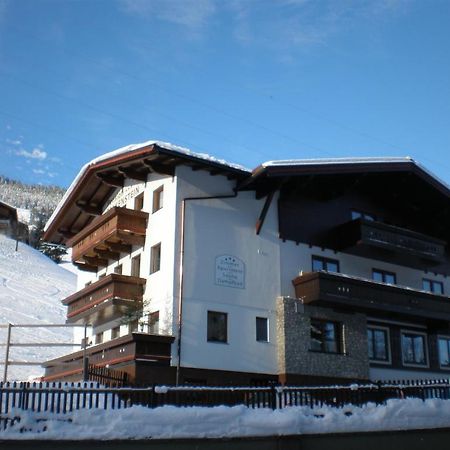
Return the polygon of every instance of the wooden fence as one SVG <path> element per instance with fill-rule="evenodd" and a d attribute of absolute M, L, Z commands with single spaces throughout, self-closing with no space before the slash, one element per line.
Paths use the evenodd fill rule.
<path fill-rule="evenodd" d="M 89 381 L 113 387 L 123 387 L 127 385 L 129 381 L 128 374 L 124 372 L 94 365 L 88 365 L 87 376 Z"/>
<path fill-rule="evenodd" d="M 175 387 L 156 386 L 145 388 L 129 388 L 107 387 L 94 383 L 0 383 L 0 428 L 15 420 L 20 411 L 46 412 L 63 414 L 82 409 L 117 409 L 128 408 L 134 405 L 140 405 L 151 408 L 165 405 L 186 406 L 244 405 L 250 408 L 266 408 L 277 409 L 293 406 L 305 406 L 312 407 L 326 405 L 338 408 L 348 404 L 361 405 L 371 402 L 382 404 L 389 399 L 419 398 L 423 400 L 435 398 L 442 399 L 450 399 L 450 380 L 429 380 L 417 382 L 396 382 L 341 386 L 297 387 L 276 386 L 256 388 L 236 387 L 195 387 L 191 386 Z"/>

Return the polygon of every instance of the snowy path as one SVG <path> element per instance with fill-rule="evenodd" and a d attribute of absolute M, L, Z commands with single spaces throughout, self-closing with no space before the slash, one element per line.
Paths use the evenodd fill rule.
<path fill-rule="evenodd" d="M 15 250 L 15 241 L 0 235 L 0 324 L 54 323 L 63 324 L 66 318 L 66 308 L 61 304 L 61 300 L 76 290 L 76 275 L 60 267 L 39 252 L 21 243 L 17 252 Z M 12 342 L 70 342 L 72 338 L 72 330 L 61 328 L 32 328 L 26 329 L 12 328 Z M 50 349 L 28 347 L 30 348 L 11 348 L 10 360 L 42 361 L 69 352 L 70 348 L 62 348 Z M 9 366 L 10 380 L 17 379 L 23 380 L 42 375 L 43 371 L 40 367 L 28 366 Z M 4 347 L 0 347 L 0 369 L 3 374 L 3 363 Z M 4 344 L 6 337 L 6 329 L 0 329 L 0 343 Z"/>

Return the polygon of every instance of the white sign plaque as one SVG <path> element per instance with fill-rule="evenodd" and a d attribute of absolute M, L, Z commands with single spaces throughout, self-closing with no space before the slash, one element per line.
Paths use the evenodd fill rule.
<path fill-rule="evenodd" d="M 215 264 L 215 284 L 220 286 L 245 289 L 245 265 L 243 261 L 236 257 L 231 255 L 222 255 L 216 257 Z"/>

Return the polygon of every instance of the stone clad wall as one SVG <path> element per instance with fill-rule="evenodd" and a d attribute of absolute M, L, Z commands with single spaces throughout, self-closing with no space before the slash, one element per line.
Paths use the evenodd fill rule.
<path fill-rule="evenodd" d="M 369 362 L 367 348 L 367 332 L 366 315 L 357 313 L 339 313 L 327 308 L 304 305 L 297 299 L 282 297 L 277 300 L 277 326 L 278 352 L 278 366 L 279 374 L 286 374 L 335 378 L 369 379 Z M 343 338 L 345 354 L 335 354 L 310 351 L 310 340 L 311 336 L 310 325 L 311 318 L 334 321 L 343 325 Z"/>

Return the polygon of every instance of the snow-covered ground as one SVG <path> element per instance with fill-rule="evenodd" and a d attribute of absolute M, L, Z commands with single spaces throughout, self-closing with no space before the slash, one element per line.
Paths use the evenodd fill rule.
<path fill-rule="evenodd" d="M 57 265 L 53 261 L 36 250 L 20 242 L 18 252 L 14 251 L 17 242 L 0 234 L 0 324 L 64 324 L 66 317 L 66 308 L 61 304 L 61 300 L 76 291 L 76 276 L 72 273 Z M 16 328 L 12 327 L 11 342 L 16 343 L 59 342 L 72 342 L 73 330 L 68 328 Z M 55 347 L 51 348 L 37 347 L 10 347 L 10 361 L 21 361 L 40 362 L 72 351 L 74 347 Z M 8 380 L 25 380 L 43 375 L 43 369 L 38 366 L 8 366 Z M 0 348 L 0 382 L 3 377 L 5 347 Z M 6 328 L 0 328 L 0 343 L 4 344 L 6 340 Z"/>
<path fill-rule="evenodd" d="M 395 400 L 381 406 L 370 404 L 361 407 L 347 406 L 343 408 L 321 407 L 312 409 L 308 407 L 291 407 L 280 410 L 262 409 L 251 409 L 244 406 L 226 407 L 182 407 L 166 406 L 154 409 L 136 406 L 128 409 L 114 410 L 81 410 L 68 414 L 33 413 L 17 410 L 17 416 L 21 417 L 20 423 L 2 432 L 2 439 L 98 439 L 103 440 L 126 439 L 214 438 L 229 437 L 271 436 L 305 434 L 354 432 L 437 428 L 450 427 L 450 401 L 435 399 L 423 401 L 419 399 Z M 14 410 L 8 415 L 14 418 Z M 20 433 L 21 427 L 28 431 Z"/>

